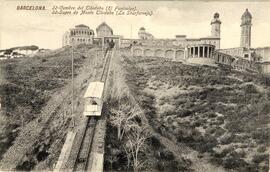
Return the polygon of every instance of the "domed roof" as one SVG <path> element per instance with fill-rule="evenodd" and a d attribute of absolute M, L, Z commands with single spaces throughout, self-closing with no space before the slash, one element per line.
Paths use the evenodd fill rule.
<path fill-rule="evenodd" d="M 96 29 L 96 32 L 99 33 L 99 30 L 102 28 L 100 27 L 104 27 L 110 30 L 110 34 L 113 35 L 113 30 L 106 22 L 102 22 Z M 101 35 L 102 37 L 102 34 L 100 34 Z M 99 35 L 99 34 L 98 33 L 98 35 Z M 105 35 L 103 35 L 103 36 L 104 36 Z"/>
<path fill-rule="evenodd" d="M 219 18 L 219 13 L 216 12 L 214 15 L 215 20 L 217 18 Z"/>
<path fill-rule="evenodd" d="M 79 25 L 74 26 L 77 28 L 89 28 L 89 27 L 83 24 L 79 24 Z"/>
<path fill-rule="evenodd" d="M 212 24 L 216 23 L 221 24 L 221 22 L 219 18 L 219 13 L 216 12 L 216 14 L 215 12 L 212 20 L 211 23 Z"/>
<path fill-rule="evenodd" d="M 111 31 L 112 32 L 113 32 L 112 28 L 105 22 L 102 22 L 96 29 L 97 31 L 100 27 L 104 26 L 110 29 Z"/>
<path fill-rule="evenodd" d="M 252 18 L 252 16 L 250 12 L 249 12 L 247 8 L 246 10 L 243 14 L 241 18 L 241 19 L 246 18 Z"/>
<path fill-rule="evenodd" d="M 146 30 L 144 29 L 146 28 L 142 27 L 138 30 Z"/>

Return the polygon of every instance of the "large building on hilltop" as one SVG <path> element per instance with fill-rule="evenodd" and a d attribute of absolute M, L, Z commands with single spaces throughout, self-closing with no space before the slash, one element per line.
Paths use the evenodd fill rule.
<path fill-rule="evenodd" d="M 113 30 L 109 25 L 104 22 L 102 22 L 96 29 L 97 37 L 99 37 L 112 36 L 113 34 Z"/>
<path fill-rule="evenodd" d="M 159 39 L 155 38 L 151 39 L 145 39 L 142 37 L 140 37 L 141 30 L 140 28 L 139 35 L 139 39 L 128 39 L 122 40 L 122 46 L 132 43 L 132 49 L 133 55 L 138 56 L 144 55 L 145 56 L 155 56 L 160 57 L 171 58 L 176 61 L 185 61 L 190 63 L 205 64 L 213 64 L 211 65 L 219 64 L 232 66 L 234 68 L 240 70 L 246 70 L 257 71 L 261 68 L 262 73 L 270 73 L 270 60 L 266 57 L 270 49 L 264 48 L 251 48 L 251 35 L 252 15 L 247 9 L 241 17 L 241 25 L 240 46 L 231 48 L 220 49 L 221 20 L 219 18 L 219 14 L 215 13 L 210 23 L 211 27 L 211 32 L 210 36 L 206 37 L 196 38 L 187 38 L 186 35 L 176 35 L 176 39 Z"/>
<path fill-rule="evenodd" d="M 240 41 L 240 45 L 241 46 L 237 47 L 222 49 L 218 50 L 217 53 L 225 54 L 231 56 L 232 59 L 236 59 L 237 60 L 241 59 L 240 61 L 254 65 L 255 64 L 262 73 L 270 73 L 270 49 L 269 47 L 259 48 L 252 48 L 251 43 L 251 36 L 252 16 L 248 9 L 247 8 L 241 17 L 241 26 L 240 24 L 241 30 Z"/>
<path fill-rule="evenodd" d="M 119 47 L 120 45 L 120 41 L 122 37 L 123 36 L 115 35 L 114 36 L 113 30 L 106 22 L 102 22 L 96 29 L 97 36 L 98 37 L 94 38 L 95 42 L 100 42 L 102 46 L 102 47 L 107 46 L 109 42 L 113 41 L 114 42 L 116 47 Z"/>
<path fill-rule="evenodd" d="M 152 34 L 146 32 L 144 27 L 141 27 L 138 32 L 138 39 L 125 39 L 121 40 L 121 47 L 132 47 L 133 54 L 136 56 L 144 55 L 149 56 L 155 56 L 159 57 L 172 58 L 177 61 L 189 61 L 201 63 L 203 62 L 207 64 L 211 61 L 211 63 L 214 63 L 213 54 L 215 50 L 220 48 L 220 42 L 221 22 L 219 18 L 219 14 L 215 13 L 210 23 L 211 26 L 210 31 L 210 35 L 205 37 L 197 38 L 189 38 L 185 35 L 176 35 L 174 39 L 164 39 L 154 38 Z"/>
<path fill-rule="evenodd" d="M 78 25 L 76 25 L 75 28 L 72 28 L 65 32 L 63 36 L 62 42 L 62 46 L 71 45 L 86 44 L 91 44 L 93 43 L 94 31 L 87 26 L 82 24 Z"/>
<path fill-rule="evenodd" d="M 86 44 L 95 44 L 104 47 L 111 41 L 115 42 L 116 47 L 125 48 L 129 48 L 134 56 L 152 56 L 168 58 L 177 61 L 183 61 L 193 63 L 211 65 L 219 64 L 232 66 L 233 68 L 241 70 L 249 70 L 256 71 L 261 70 L 262 73 L 270 73 L 270 47 L 258 48 L 251 48 L 251 37 L 252 15 L 247 8 L 241 17 L 241 22 L 240 26 L 241 28 L 240 43 L 239 47 L 220 49 L 221 33 L 221 22 L 219 13 L 215 13 L 210 23 L 211 27 L 209 36 L 197 38 L 189 38 L 185 35 L 176 35 L 174 39 L 162 39 L 156 38 L 143 27 L 138 30 L 138 39 L 128 39 L 118 35 L 114 35 L 113 29 L 109 25 L 104 22 L 99 25 L 96 29 L 96 33 L 86 25 L 78 25 L 66 32 L 63 37 L 63 46 L 69 45 Z"/>
<path fill-rule="evenodd" d="M 91 45 L 94 44 L 104 46 L 110 41 L 114 41 L 116 43 L 116 47 L 120 45 L 120 38 L 122 38 L 121 36 L 115 35 L 114 36 L 112 28 L 109 25 L 104 22 L 102 22 L 96 29 L 96 34 L 95 36 L 94 30 L 91 29 L 87 26 L 83 24 L 81 24 L 74 27 L 76 28 L 72 28 L 65 32 L 62 39 L 62 46 L 75 45 L 83 44 L 87 44 Z"/>
<path fill-rule="evenodd" d="M 147 32 L 145 28 L 143 27 L 141 27 L 138 32 L 138 35 L 139 39 L 154 39 L 154 37 L 151 33 Z"/>
<path fill-rule="evenodd" d="M 255 51 L 255 52 L 261 59 L 258 63 L 260 66 L 260 68 L 263 73 L 267 73 L 270 74 L 270 47 L 258 47 L 260 48 L 256 48 Z"/>

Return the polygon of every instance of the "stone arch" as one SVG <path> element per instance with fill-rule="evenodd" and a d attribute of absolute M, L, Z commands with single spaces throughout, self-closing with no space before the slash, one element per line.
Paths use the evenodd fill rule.
<path fill-rule="evenodd" d="M 153 56 L 153 51 L 150 49 L 145 49 L 144 52 L 144 56 Z"/>
<path fill-rule="evenodd" d="M 159 49 L 156 50 L 154 55 L 157 57 L 164 57 L 164 53 L 163 50 Z"/>
<path fill-rule="evenodd" d="M 143 54 L 143 53 L 142 49 L 136 48 L 138 49 L 134 49 L 133 54 L 135 56 L 142 56 Z"/>
<path fill-rule="evenodd" d="M 165 58 L 174 59 L 174 51 L 170 49 L 168 50 L 166 50 L 165 53 Z"/>
<path fill-rule="evenodd" d="M 184 60 L 185 56 L 184 58 L 184 51 L 182 50 L 177 50 L 175 55 L 176 57 L 175 56 L 176 60 Z"/>

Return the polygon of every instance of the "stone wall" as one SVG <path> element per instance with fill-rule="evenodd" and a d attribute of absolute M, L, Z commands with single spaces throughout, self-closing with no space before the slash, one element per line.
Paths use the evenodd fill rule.
<path fill-rule="evenodd" d="M 154 47 L 136 46 L 132 46 L 131 48 L 131 52 L 133 56 L 145 56 L 149 57 L 150 56 L 161 57 L 170 59 L 178 61 L 182 61 L 185 60 L 185 50 L 184 48 L 168 47 Z"/>

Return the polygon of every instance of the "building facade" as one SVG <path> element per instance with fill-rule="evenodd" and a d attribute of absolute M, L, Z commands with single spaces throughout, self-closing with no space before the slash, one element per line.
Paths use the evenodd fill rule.
<path fill-rule="evenodd" d="M 96 28 L 97 37 L 95 38 L 95 42 L 96 41 L 100 42 L 102 47 L 107 47 L 109 43 L 109 42 L 113 41 L 115 43 L 115 47 L 120 47 L 121 41 L 121 40 L 123 37 L 119 35 L 114 35 L 113 29 L 107 24 L 107 23 L 103 22 Z"/>
<path fill-rule="evenodd" d="M 187 48 L 187 61 L 188 63 L 201 64 L 209 64 L 207 65 L 215 64 L 214 54 L 215 50 L 215 46 L 214 45 L 206 44 L 200 44 L 196 45 L 190 46 Z"/>
<path fill-rule="evenodd" d="M 139 39 L 148 39 L 146 40 L 150 39 L 154 39 L 154 37 L 151 33 L 147 32 L 145 28 L 143 27 L 141 27 L 138 32 L 138 35 Z"/>
<path fill-rule="evenodd" d="M 62 46 L 72 45 L 85 44 L 93 44 L 94 31 L 87 26 L 82 24 L 75 26 L 75 28 L 72 28 L 68 31 L 64 33 L 62 42 Z"/>
<path fill-rule="evenodd" d="M 185 35 L 177 35 L 172 39 L 162 39 L 156 38 L 143 27 L 140 28 L 138 32 L 138 39 L 125 39 L 121 36 L 113 34 L 112 28 L 104 22 L 99 25 L 96 29 L 96 37 L 94 37 L 94 31 L 85 25 L 78 25 L 64 34 L 63 39 L 63 46 L 68 45 L 74 45 L 84 43 L 101 45 L 102 47 L 106 47 L 107 43 L 113 41 L 117 47 L 130 49 L 133 56 L 152 56 L 168 58 L 177 61 L 185 61 L 190 63 L 205 64 L 211 64 L 228 65 L 239 70 L 248 70 L 256 71 L 256 66 L 261 66 L 261 71 L 264 73 L 270 73 L 270 47 L 256 48 L 251 48 L 251 36 L 252 16 L 247 8 L 241 17 L 241 25 L 240 46 L 231 48 L 220 49 L 221 33 L 221 22 L 219 14 L 215 13 L 210 23 L 211 26 L 210 31 L 210 36 L 198 38 L 189 38 Z"/>
<path fill-rule="evenodd" d="M 264 73 L 270 74 L 270 47 L 259 47 L 261 48 L 257 48 L 256 47 L 255 52 L 260 58 L 261 56 L 261 60 L 257 63 L 261 66 L 260 69 L 263 74 Z"/>
<path fill-rule="evenodd" d="M 111 27 L 104 22 L 102 22 L 96 29 L 97 38 L 98 37 L 102 37 L 111 36 L 113 35 L 113 31 Z"/>

